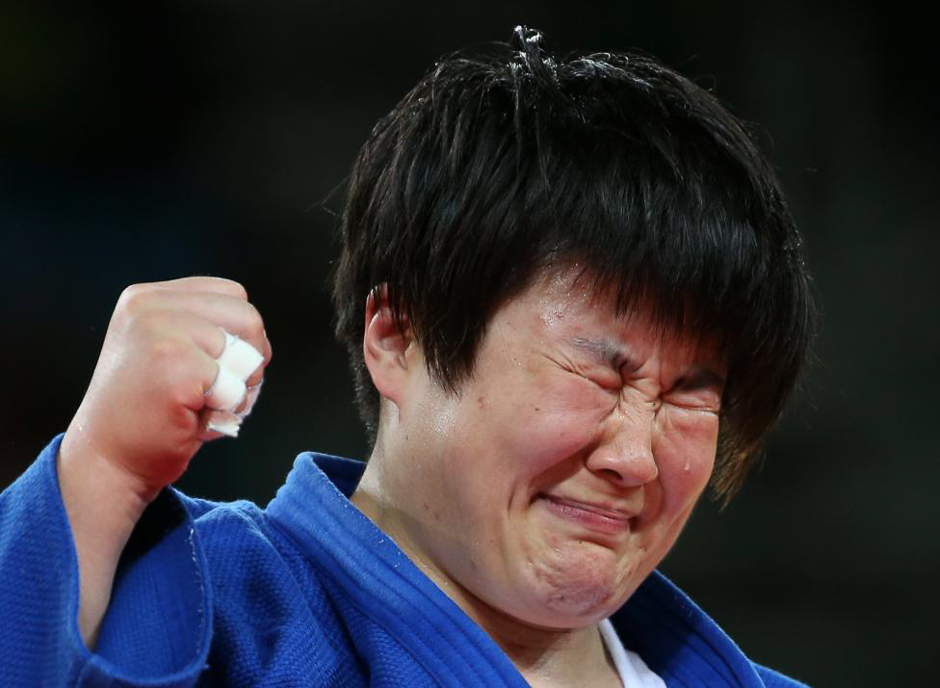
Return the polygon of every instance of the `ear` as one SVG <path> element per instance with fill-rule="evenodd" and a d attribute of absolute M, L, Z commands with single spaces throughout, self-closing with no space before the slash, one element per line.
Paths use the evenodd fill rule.
<path fill-rule="evenodd" d="M 374 385 L 382 397 L 391 401 L 400 407 L 412 365 L 413 344 L 412 333 L 407 321 L 403 322 L 403 328 L 399 329 L 389 307 L 385 285 L 376 286 L 370 293 L 366 302 L 363 348 L 365 361 Z"/>

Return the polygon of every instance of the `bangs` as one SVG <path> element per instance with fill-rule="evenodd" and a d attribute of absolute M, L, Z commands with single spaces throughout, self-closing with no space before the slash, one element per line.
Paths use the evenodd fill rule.
<path fill-rule="evenodd" d="M 342 220 L 343 250 L 334 278 L 338 334 L 350 351 L 360 405 L 373 440 L 380 402 L 361 355 L 365 297 L 382 284 L 399 325 L 413 329 L 434 379 L 454 393 L 473 371 L 476 353 L 495 309 L 548 271 L 574 267 L 600 292 L 614 291 L 621 315 L 641 307 L 656 326 L 694 340 L 706 337 L 721 344 L 728 366 L 723 405 L 718 467 L 712 486 L 725 501 L 739 488 L 765 434 L 779 416 L 801 368 L 813 329 L 814 311 L 797 232 L 774 173 L 743 125 L 707 92 L 650 57 L 638 53 L 573 55 L 557 61 L 520 29 L 510 45 L 444 57 L 376 128 L 356 159 Z"/>
<path fill-rule="evenodd" d="M 631 96 L 622 94 L 614 111 L 606 100 L 582 99 L 574 114 L 593 107 L 588 128 L 579 117 L 556 114 L 559 98 L 542 98 L 515 115 L 515 126 L 496 141 L 478 174 L 462 179 L 459 206 L 466 222 L 465 241 L 474 245 L 450 271 L 464 272 L 468 281 L 501 280 L 500 296 L 510 298 L 547 270 L 576 266 L 596 293 L 614 291 L 618 313 L 625 315 L 641 307 L 654 326 L 688 340 L 718 342 L 727 357 L 729 371 L 724 394 L 721 457 L 713 484 L 723 499 L 735 493 L 768 427 L 777 419 L 801 368 L 812 330 L 813 312 L 798 236 L 773 173 L 740 124 L 724 111 L 713 117 L 651 116 L 650 106 L 630 108 Z M 481 285 L 470 297 L 470 306 L 491 312 L 496 303 L 489 288 Z M 560 72 L 558 88 L 569 86 Z"/>

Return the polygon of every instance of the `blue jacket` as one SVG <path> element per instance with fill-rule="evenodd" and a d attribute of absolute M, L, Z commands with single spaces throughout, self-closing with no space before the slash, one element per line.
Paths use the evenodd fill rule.
<path fill-rule="evenodd" d="M 112 601 L 93 654 L 84 647 L 77 629 L 78 582 L 76 557 L 57 481 L 56 460 L 60 438 L 54 440 L 27 471 L 0 496 L 0 683 L 4 686 L 186 686 L 193 685 L 274 686 L 527 686 L 507 656 L 378 529 L 347 500 L 364 469 L 361 462 L 308 453 L 299 455 L 285 485 L 264 511 L 248 501 L 220 504 L 189 498 L 169 488 L 146 510 L 125 551 L 114 586 Z M 662 576 L 655 572 L 611 619 L 620 636 L 670 686 L 753 686 L 786 687 L 803 685 L 749 661 L 717 625 Z"/>

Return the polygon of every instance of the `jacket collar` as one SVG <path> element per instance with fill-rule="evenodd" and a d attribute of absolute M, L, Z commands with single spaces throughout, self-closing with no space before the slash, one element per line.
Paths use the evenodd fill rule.
<path fill-rule="evenodd" d="M 423 573 L 384 532 L 380 530 L 349 501 L 366 465 L 362 462 L 321 454 L 306 453 L 299 455 L 286 482 L 267 508 L 267 514 L 285 529 L 318 569 L 359 609 L 390 633 L 414 647 L 420 661 L 437 675 L 454 678 L 453 685 L 464 685 L 471 675 L 477 685 L 527 686 L 511 661 L 480 628 Z M 668 685 L 765 686 L 754 666 L 726 634 L 677 587 L 655 570 L 611 619 L 625 646 L 636 652 Z"/>

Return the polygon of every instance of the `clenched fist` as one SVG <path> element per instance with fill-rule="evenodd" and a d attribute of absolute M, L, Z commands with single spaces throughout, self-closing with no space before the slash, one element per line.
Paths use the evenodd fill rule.
<path fill-rule="evenodd" d="M 222 396 L 213 386 L 220 377 L 219 358 L 226 346 L 226 332 L 243 340 L 263 355 L 263 360 L 244 383 L 256 391 L 272 353 L 260 315 L 239 283 L 212 277 L 196 277 L 128 287 L 117 302 L 89 388 L 63 439 L 59 457 L 59 478 L 78 553 L 81 591 L 80 627 L 87 642 L 92 639 L 107 605 L 117 559 L 144 508 L 165 487 L 180 477 L 203 442 L 220 436 L 212 422 L 220 413 L 211 409 Z"/>
<path fill-rule="evenodd" d="M 143 495 L 155 496 L 160 489 L 178 479 L 204 440 L 220 436 L 207 430 L 207 394 L 219 374 L 218 358 L 226 345 L 225 331 L 241 338 L 263 353 L 266 364 L 271 352 L 260 314 L 248 301 L 244 287 L 232 281 L 208 277 L 197 277 L 128 287 L 117 302 L 88 391 L 65 437 L 63 451 L 66 455 L 73 446 L 84 446 L 137 482 Z M 262 365 L 246 381 L 250 388 L 259 385 L 263 372 Z"/>

